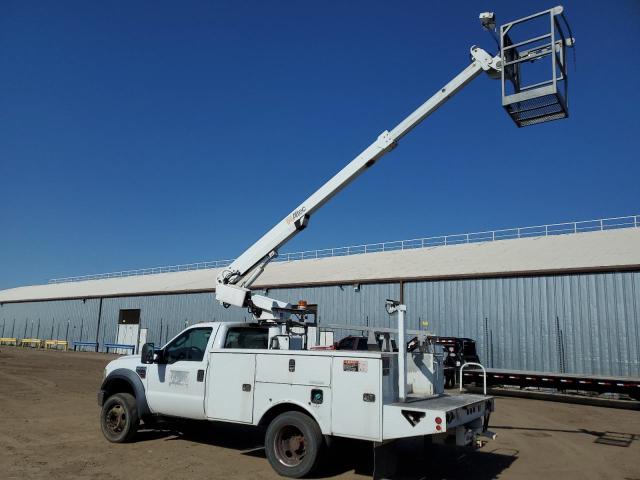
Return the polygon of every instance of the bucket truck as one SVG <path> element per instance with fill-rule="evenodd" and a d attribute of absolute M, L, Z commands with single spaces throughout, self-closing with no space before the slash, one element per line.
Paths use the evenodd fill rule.
<path fill-rule="evenodd" d="M 252 292 L 251 286 L 287 242 L 308 226 L 312 214 L 399 144 L 401 139 L 483 72 L 503 82 L 503 106 L 519 127 L 568 116 L 566 97 L 557 86 L 566 81 L 565 50 L 574 40 L 560 27 L 565 24 L 562 7 L 557 7 L 501 26 L 499 34 L 500 50 L 495 56 L 476 46 L 469 48 L 470 64 L 391 130 L 384 130 L 367 148 L 218 274 L 215 294 L 218 301 L 226 307 L 248 308 L 254 319 L 249 323 L 217 322 L 195 324 L 182 331 L 160 349 L 147 342 L 138 356 L 124 356 L 108 364 L 98 397 L 103 435 L 112 443 L 132 440 L 141 421 L 148 425 L 159 418 L 175 417 L 263 426 L 266 430 L 265 449 L 270 465 L 281 475 L 292 477 L 306 476 L 318 462 L 324 442 L 334 436 L 372 441 L 377 446 L 405 437 L 451 436 L 459 446 L 474 443 L 478 436 L 493 436 L 487 429 L 495 401 L 487 395 L 445 395 L 441 349 L 423 339 L 408 352 L 405 341 L 405 305 L 391 299 L 386 302 L 387 312 L 398 316 L 395 352 L 389 341 L 382 348 L 359 351 L 314 349 L 310 340 L 313 312 L 304 302 L 296 305 Z M 523 85 L 521 70 L 526 62 L 551 59 L 553 79 L 531 86 Z M 511 34 L 521 23 L 547 17 L 552 32 L 522 41 L 512 39 Z M 495 18 L 490 12 L 479 16 L 484 29 L 495 30 Z"/>

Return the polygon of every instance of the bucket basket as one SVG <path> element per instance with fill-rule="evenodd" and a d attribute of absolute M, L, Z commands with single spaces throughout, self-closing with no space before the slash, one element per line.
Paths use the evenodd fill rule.
<path fill-rule="evenodd" d="M 570 28 L 563 14 L 563 7 L 558 6 L 548 10 L 510 22 L 500 27 L 500 43 L 502 67 L 501 77 L 502 95 L 502 105 L 518 127 L 523 127 L 568 117 L 568 99 L 567 48 L 572 47 L 574 43 Z"/>

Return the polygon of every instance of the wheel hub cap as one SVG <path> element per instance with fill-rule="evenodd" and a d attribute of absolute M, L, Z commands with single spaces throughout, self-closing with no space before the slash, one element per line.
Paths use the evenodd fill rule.
<path fill-rule="evenodd" d="M 126 413 L 122 405 L 116 404 L 107 412 L 106 419 L 106 424 L 109 430 L 113 433 L 120 433 L 124 430 L 126 423 Z"/>

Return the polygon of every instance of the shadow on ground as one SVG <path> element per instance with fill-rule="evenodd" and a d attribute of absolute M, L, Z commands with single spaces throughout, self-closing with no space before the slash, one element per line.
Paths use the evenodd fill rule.
<path fill-rule="evenodd" d="M 576 430 L 562 429 L 534 428 L 526 427 L 501 426 L 497 426 L 491 425 L 494 430 L 517 430 L 524 431 L 526 436 L 539 437 L 550 436 L 552 432 L 568 433 L 588 435 L 594 437 L 594 443 L 623 447 L 629 447 L 635 441 L 640 440 L 640 434 L 606 431 L 598 431 L 583 429 L 574 429 Z"/>
<path fill-rule="evenodd" d="M 396 472 L 391 477 L 399 480 L 438 479 L 469 479 L 487 480 L 496 478 L 517 459 L 518 452 L 514 450 L 496 449 L 486 446 L 480 450 L 464 449 L 451 446 L 426 444 L 420 439 L 408 439 L 396 442 L 397 463 Z M 137 437 L 138 442 L 163 439 L 168 442 L 177 441 L 188 441 L 237 450 L 242 455 L 264 458 L 267 463 L 263 444 L 264 430 L 255 427 L 212 422 L 181 422 L 176 424 L 158 426 L 158 430 L 144 429 L 140 431 Z M 376 459 L 372 442 L 343 439 L 333 439 L 331 446 L 324 453 L 323 461 L 311 478 L 317 479 L 331 477 L 352 471 L 363 476 L 371 477 L 378 474 L 384 460 Z"/>

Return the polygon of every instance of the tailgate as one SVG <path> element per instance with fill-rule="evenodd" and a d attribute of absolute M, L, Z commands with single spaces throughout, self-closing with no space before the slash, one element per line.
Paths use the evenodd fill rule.
<path fill-rule="evenodd" d="M 441 433 L 445 432 L 451 428 L 467 424 L 488 414 L 493 410 L 493 398 L 481 395 L 444 395 L 438 396 L 426 399 L 388 404 L 383 406 L 383 440 Z"/>

